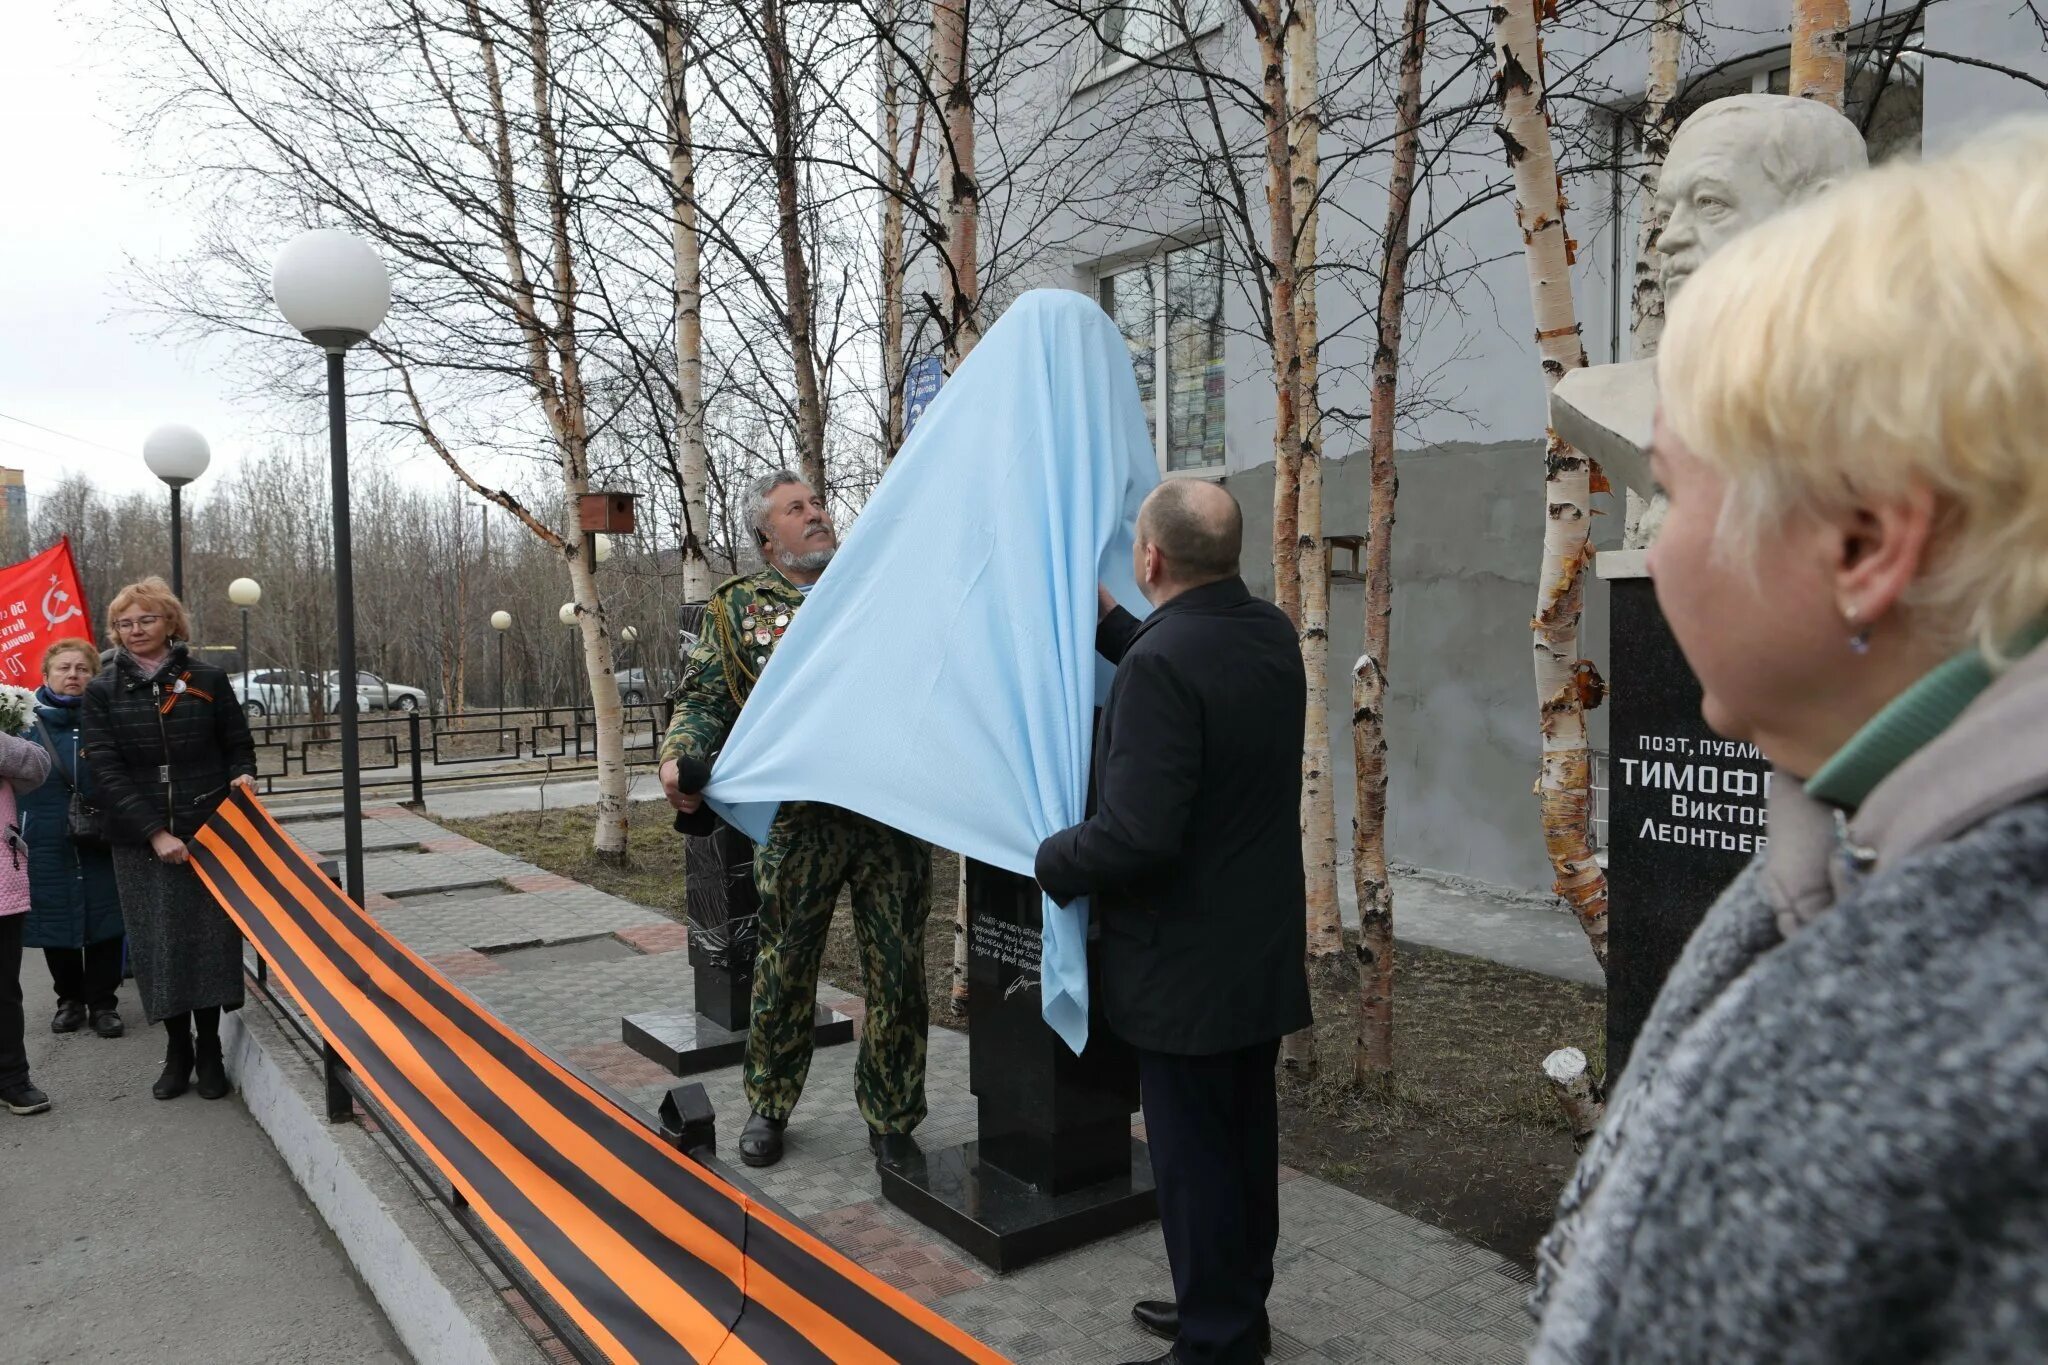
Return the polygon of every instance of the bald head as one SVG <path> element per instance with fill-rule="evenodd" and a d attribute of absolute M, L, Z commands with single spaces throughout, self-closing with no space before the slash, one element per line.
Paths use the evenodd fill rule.
<path fill-rule="evenodd" d="M 1149 549 L 1158 551 L 1163 577 L 1178 587 L 1194 587 L 1234 576 L 1239 572 L 1243 529 L 1242 511 L 1233 496 L 1219 485 L 1196 479 L 1177 479 L 1163 483 L 1151 493 L 1142 506 L 1135 529 L 1141 561 Z"/>

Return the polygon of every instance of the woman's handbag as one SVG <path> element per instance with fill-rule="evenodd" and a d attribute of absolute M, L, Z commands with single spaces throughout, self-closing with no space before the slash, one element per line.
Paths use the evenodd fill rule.
<path fill-rule="evenodd" d="M 53 740 L 41 718 L 37 716 L 35 724 L 42 742 L 52 755 L 52 765 L 70 793 L 67 815 L 67 831 L 72 842 L 80 848 L 102 849 L 108 846 L 105 811 L 82 796 L 73 773 L 66 772 Z"/>

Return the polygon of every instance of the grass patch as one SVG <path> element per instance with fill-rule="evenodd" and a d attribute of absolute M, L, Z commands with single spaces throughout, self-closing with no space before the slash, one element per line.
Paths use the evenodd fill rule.
<path fill-rule="evenodd" d="M 1587 1052 L 1597 1072 L 1604 1063 L 1605 1000 L 1597 989 L 1405 942 L 1396 948 L 1395 1069 L 1391 1084 L 1353 1087 L 1349 1075 L 1352 1001 L 1339 991 L 1316 992 L 1318 1076 L 1282 1078 L 1282 1157 L 1290 1164 L 1463 1236 L 1527 1266 L 1554 1213 L 1557 1195 L 1575 1162 L 1570 1136 L 1540 1069 L 1541 1060 L 1557 1047 L 1578 1046 Z"/>
<path fill-rule="evenodd" d="M 1316 993 L 1318 1076 L 1282 1078 L 1281 1149 L 1288 1163 L 1528 1264 L 1574 1161 L 1568 1130 L 1547 1090 L 1539 1063 L 1555 1047 L 1579 1046 L 1602 1068 L 1605 996 L 1596 989 L 1429 948 L 1401 944 L 1396 959 L 1394 1079 L 1390 1085 L 1353 1086 L 1348 1082 L 1353 1001 L 1342 991 L 1322 989 Z M 681 921 L 683 900 L 682 839 L 674 834 L 667 805 L 642 801 L 630 807 L 630 860 L 623 866 L 604 865 L 590 855 L 591 807 L 440 822 L 451 830 Z M 948 1007 L 958 868 L 950 854 L 935 859 L 932 914 L 926 931 L 927 981 L 935 1026 L 961 1028 Z M 822 968 L 825 978 L 858 995 L 862 986 L 849 913 L 835 913 Z"/>

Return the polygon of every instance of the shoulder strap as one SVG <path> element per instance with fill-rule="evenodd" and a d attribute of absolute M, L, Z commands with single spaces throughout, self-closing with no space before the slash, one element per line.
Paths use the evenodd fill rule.
<path fill-rule="evenodd" d="M 75 793 L 77 789 L 75 779 L 72 774 L 65 772 L 60 756 L 45 723 L 40 715 L 34 715 L 34 723 L 42 744 L 51 754 L 52 766 L 57 772 L 67 789 Z"/>

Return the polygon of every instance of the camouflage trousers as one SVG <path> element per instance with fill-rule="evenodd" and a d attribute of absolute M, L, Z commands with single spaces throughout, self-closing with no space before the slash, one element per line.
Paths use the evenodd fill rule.
<path fill-rule="evenodd" d="M 813 1054 L 813 1015 L 821 956 L 841 888 L 849 889 L 866 1001 L 856 1069 L 856 1098 L 860 1113 L 874 1132 L 909 1132 L 927 1114 L 924 1084 L 928 1022 L 924 937 L 930 907 L 931 847 L 847 810 L 816 803 L 785 803 L 753 866 L 760 904 L 744 1081 L 753 1111 L 786 1119 L 800 1098 Z"/>

